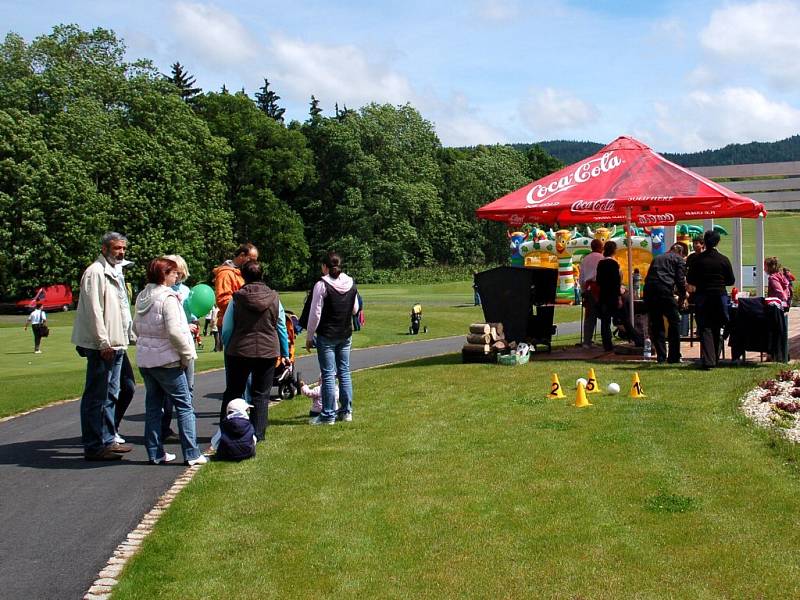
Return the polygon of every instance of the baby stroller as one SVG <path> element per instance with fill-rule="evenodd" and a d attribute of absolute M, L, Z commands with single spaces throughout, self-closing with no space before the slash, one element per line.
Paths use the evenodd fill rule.
<path fill-rule="evenodd" d="M 274 374 L 273 383 L 278 389 L 278 397 L 282 400 L 288 400 L 300 393 L 301 385 L 300 383 L 301 379 L 300 373 L 295 367 L 295 346 L 296 332 L 298 327 L 296 315 L 290 311 L 286 311 L 286 325 L 288 337 L 290 364 L 284 365 L 278 358 Z"/>
<path fill-rule="evenodd" d="M 411 321 L 409 329 L 409 335 L 417 335 L 419 332 L 421 321 L 423 317 L 421 304 L 417 303 L 412 307 L 410 317 Z M 427 326 L 423 326 L 423 333 L 427 333 Z"/>

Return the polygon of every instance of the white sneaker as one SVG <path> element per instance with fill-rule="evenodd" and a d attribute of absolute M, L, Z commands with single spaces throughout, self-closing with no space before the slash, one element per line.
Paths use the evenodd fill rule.
<path fill-rule="evenodd" d="M 191 460 L 185 462 L 190 466 L 200 466 L 205 464 L 208 462 L 208 458 L 206 456 L 201 454 L 198 458 Z"/>
<path fill-rule="evenodd" d="M 41 350 L 35 350 L 35 354 L 40 354 L 42 353 Z"/>
<path fill-rule="evenodd" d="M 176 459 L 176 455 L 171 453 L 166 452 L 162 457 L 151 460 L 152 464 L 159 464 L 172 462 Z"/>
<path fill-rule="evenodd" d="M 125 443 L 125 439 L 120 436 L 119 433 L 116 433 L 114 437 L 114 442 L 119 444 L 123 444 Z"/>
<path fill-rule="evenodd" d="M 344 422 L 352 422 L 353 418 L 352 416 L 352 412 L 347 412 L 349 413 L 344 413 L 340 416 L 340 420 Z"/>
<path fill-rule="evenodd" d="M 321 418 L 321 416 L 317 416 L 310 419 L 309 422 L 310 425 L 335 425 L 335 420 L 328 421 Z"/>

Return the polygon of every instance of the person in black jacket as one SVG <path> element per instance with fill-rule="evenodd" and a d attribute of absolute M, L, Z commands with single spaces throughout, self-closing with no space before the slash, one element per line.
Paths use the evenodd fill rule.
<path fill-rule="evenodd" d="M 622 308 L 621 287 L 622 281 L 619 263 L 613 257 L 616 252 L 617 244 L 613 241 L 607 241 L 603 248 L 603 259 L 598 262 L 595 280 L 599 288 L 599 297 L 598 304 L 601 323 L 601 335 L 603 346 L 606 351 L 613 350 L 611 326 L 612 318 Z"/>
<path fill-rule="evenodd" d="M 253 407 L 241 398 L 235 398 L 229 402 L 226 408 L 226 418 L 220 421 L 219 428 L 211 440 L 211 444 L 215 451 L 215 459 L 239 461 L 255 456 L 257 439 L 255 434 L 255 430 L 249 418 L 249 411 Z"/>
<path fill-rule="evenodd" d="M 726 287 L 735 283 L 735 278 L 731 264 L 728 258 L 720 253 L 716 248 L 720 240 L 720 234 L 714 231 L 706 231 L 704 235 L 705 251 L 701 253 L 690 263 L 686 281 L 695 288 L 695 302 L 698 327 L 700 334 L 701 357 L 700 364 L 702 369 L 707 370 L 717 365 L 721 349 L 721 330 L 728 321 L 729 298 Z"/>
<path fill-rule="evenodd" d="M 681 243 L 674 243 L 669 252 L 655 257 L 649 267 L 644 286 L 644 297 L 649 319 L 650 332 L 658 362 L 680 363 L 680 309 L 686 306 L 685 261 L 686 246 Z M 664 324 L 665 317 L 668 323 L 669 353 L 667 355 L 667 345 L 665 337 Z"/>

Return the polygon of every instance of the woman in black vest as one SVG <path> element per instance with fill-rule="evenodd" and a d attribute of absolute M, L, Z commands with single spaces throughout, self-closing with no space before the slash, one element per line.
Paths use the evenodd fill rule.
<path fill-rule="evenodd" d="M 349 362 L 352 332 L 352 316 L 358 312 L 359 306 L 356 287 L 351 277 L 341 271 L 341 257 L 336 252 L 329 252 L 322 265 L 323 276 L 314 286 L 307 330 L 306 349 L 311 350 L 314 346 L 314 338 L 316 334 L 316 346 L 322 381 L 322 397 L 323 409 L 320 415 L 309 420 L 312 425 L 334 424 L 337 418 L 344 421 L 352 421 L 352 404 L 353 394 Z M 337 375 L 339 380 L 339 393 L 340 407 L 337 414 L 335 391 Z"/>
<path fill-rule="evenodd" d="M 267 423 L 269 395 L 272 387 L 274 369 L 279 356 L 288 362 L 289 350 L 284 310 L 277 292 L 268 287 L 263 281 L 262 266 L 256 261 L 249 261 L 240 268 L 246 285 L 234 293 L 224 316 L 222 334 L 224 342 L 226 387 L 221 408 L 220 423 L 227 417 L 227 406 L 230 401 L 244 395 L 248 377 L 252 377 L 252 410 L 250 416 L 258 440 L 264 440 Z"/>

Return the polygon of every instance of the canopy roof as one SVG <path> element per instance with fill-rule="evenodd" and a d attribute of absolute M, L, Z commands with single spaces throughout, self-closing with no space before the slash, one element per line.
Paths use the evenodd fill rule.
<path fill-rule="evenodd" d="M 694 220 L 730 217 L 754 218 L 767 214 L 762 204 L 738 194 L 685 168 L 674 164 L 633 138 L 621 136 L 592 156 L 531 183 L 476 210 L 477 217 L 518 225 L 525 223 L 557 223 L 562 226 L 593 222 L 614 223 L 625 222 L 630 206 L 632 221 L 640 225 L 671 225 L 680 220 Z"/>

